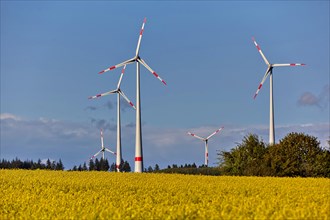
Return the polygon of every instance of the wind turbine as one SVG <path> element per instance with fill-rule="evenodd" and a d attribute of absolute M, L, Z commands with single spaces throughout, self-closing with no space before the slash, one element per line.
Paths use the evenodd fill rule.
<path fill-rule="evenodd" d="M 273 67 L 293 66 L 304 66 L 305 64 L 296 63 L 284 64 L 271 64 L 264 55 L 260 47 L 255 40 L 254 36 L 252 39 L 254 43 L 262 57 L 267 66 L 267 69 L 265 74 L 254 96 L 254 100 L 255 99 L 259 92 L 263 84 L 269 75 L 270 79 L 270 116 L 269 135 L 269 144 L 272 145 L 275 143 L 275 138 L 274 119 L 274 111 L 273 92 Z"/>
<path fill-rule="evenodd" d="M 136 134 L 135 157 L 135 172 L 143 172 L 143 159 L 142 140 L 141 117 L 141 110 L 140 87 L 140 63 L 165 85 L 166 85 L 166 82 L 152 69 L 150 67 L 139 55 L 139 51 L 144 28 L 146 22 L 146 18 L 145 17 L 140 32 L 137 46 L 135 56 L 132 58 L 116 65 L 110 67 L 98 73 L 101 74 L 108 71 L 109 71 L 127 64 L 130 64 L 136 62 L 136 117 Z"/>
<path fill-rule="evenodd" d="M 109 149 L 104 147 L 103 134 L 103 132 L 101 128 L 101 150 L 99 151 L 90 158 L 91 161 L 93 159 L 102 152 L 102 157 L 104 161 L 104 157 L 105 151 L 107 151 L 113 154 L 114 155 L 116 155 L 116 153 L 110 150 Z"/>
<path fill-rule="evenodd" d="M 217 133 L 221 131 L 224 127 L 221 127 L 206 138 L 203 138 L 192 133 L 188 132 L 188 134 L 201 140 L 205 142 L 205 165 L 208 166 L 208 140 Z"/>
<path fill-rule="evenodd" d="M 116 164 L 116 168 L 117 172 L 120 172 L 120 165 L 122 160 L 121 151 L 121 124 L 120 105 L 120 96 L 121 96 L 135 109 L 136 109 L 132 102 L 130 101 L 122 91 L 120 88 L 121 82 L 122 82 L 122 78 L 124 74 L 126 67 L 126 65 L 124 65 L 124 66 L 121 73 L 120 78 L 117 85 L 117 89 L 104 93 L 89 97 L 89 99 L 93 99 L 108 95 L 113 94 L 117 94 L 117 145 Z"/>

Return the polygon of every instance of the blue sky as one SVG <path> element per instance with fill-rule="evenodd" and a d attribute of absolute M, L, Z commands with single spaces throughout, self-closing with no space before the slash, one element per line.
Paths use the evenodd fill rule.
<path fill-rule="evenodd" d="M 100 149 L 99 128 L 105 128 L 105 145 L 115 150 L 116 138 L 116 96 L 109 96 L 96 100 L 87 100 L 89 96 L 115 89 L 120 75 L 120 69 L 98 75 L 99 71 L 128 59 L 134 56 L 139 32 L 145 16 L 147 20 L 139 54 L 167 83 L 167 87 L 141 66 L 141 86 L 144 162 L 146 166 L 193 163 L 200 165 L 204 162 L 204 148 L 203 143 L 187 135 L 189 131 L 205 137 L 221 126 L 225 126 L 224 130 L 209 141 L 210 166 L 217 162 L 216 150 L 229 150 L 248 133 L 255 133 L 267 142 L 269 117 L 269 80 L 266 81 L 256 100 L 253 96 L 266 70 L 266 66 L 251 39 L 253 35 L 271 63 L 307 63 L 302 67 L 274 68 L 274 89 L 276 142 L 291 131 L 304 132 L 318 137 L 324 147 L 329 137 L 329 1 L 323 1 L 244 1 L 163 2 L 53 1 L 49 2 L 33 1 L 1 1 L 1 158 L 11 159 L 17 156 L 22 159 L 62 159 L 67 169 L 82 163 Z M 135 111 L 123 104 L 122 122 L 123 156 L 134 167 Z M 121 89 L 135 104 L 135 65 L 129 65 L 126 70 Z M 109 155 L 110 162 L 116 161 Z"/>

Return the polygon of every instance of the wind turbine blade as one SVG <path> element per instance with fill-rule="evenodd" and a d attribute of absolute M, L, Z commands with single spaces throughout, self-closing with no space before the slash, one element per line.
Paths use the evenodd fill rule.
<path fill-rule="evenodd" d="M 303 66 L 307 64 L 293 63 L 291 64 L 272 64 L 273 67 L 290 66 Z"/>
<path fill-rule="evenodd" d="M 105 148 L 105 150 L 113 154 L 114 155 L 116 155 L 116 153 L 112 151 L 107 148 Z"/>
<path fill-rule="evenodd" d="M 121 73 L 119 81 L 117 86 L 117 90 L 118 88 L 119 90 L 121 83 L 126 67 L 126 65 L 124 65 L 124 66 Z"/>
<path fill-rule="evenodd" d="M 206 138 L 208 140 L 209 139 L 217 133 L 221 131 L 224 127 L 222 127 L 220 128 L 214 132 Z"/>
<path fill-rule="evenodd" d="M 114 69 L 122 66 L 128 64 L 133 63 L 135 60 L 135 58 L 131 58 L 131 59 L 125 61 L 121 63 L 110 67 L 106 69 L 99 72 L 99 74 L 103 74 L 103 73 Z"/>
<path fill-rule="evenodd" d="M 188 132 L 188 134 L 199 139 L 203 141 L 205 141 L 205 139 L 196 135 L 192 133 Z"/>
<path fill-rule="evenodd" d="M 90 158 L 90 160 L 94 159 L 96 156 L 102 152 L 102 150 L 99 151 Z"/>
<path fill-rule="evenodd" d="M 259 52 L 267 65 L 271 65 L 270 64 L 264 55 L 260 47 L 255 40 L 254 36 L 252 39 Z"/>
<path fill-rule="evenodd" d="M 259 92 L 263 84 L 267 78 L 269 74 L 270 70 L 270 67 L 268 67 L 266 72 L 260 84 L 259 85 L 259 86 L 254 96 L 254 100 L 255 99 Z"/>
<path fill-rule="evenodd" d="M 129 100 L 125 94 L 120 90 L 119 93 L 135 110 L 136 108 L 133 103 Z"/>
<path fill-rule="evenodd" d="M 144 18 L 144 19 L 141 30 L 140 31 L 138 42 L 136 50 L 136 56 L 138 56 L 141 42 L 142 36 L 144 31 L 144 27 L 146 22 L 146 18 Z"/>
<path fill-rule="evenodd" d="M 117 93 L 119 91 L 117 90 L 111 90 L 111 91 L 100 94 L 98 94 L 94 96 L 91 96 L 87 99 L 93 99 L 97 98 L 111 94 Z"/>
<path fill-rule="evenodd" d="M 165 85 L 167 85 L 165 81 L 154 71 L 149 67 L 143 59 L 139 58 L 136 60 L 139 62 L 144 66 L 157 78 Z"/>

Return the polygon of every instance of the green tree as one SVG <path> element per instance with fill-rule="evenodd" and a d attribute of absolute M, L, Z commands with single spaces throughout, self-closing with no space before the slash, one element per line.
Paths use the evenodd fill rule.
<path fill-rule="evenodd" d="M 149 166 L 147 170 L 147 172 L 153 172 L 153 170 L 152 166 Z"/>
<path fill-rule="evenodd" d="M 54 169 L 59 170 L 64 170 L 64 167 L 62 161 L 61 162 L 61 158 L 57 164 L 56 162 L 56 168 Z"/>
<path fill-rule="evenodd" d="M 43 163 L 42 165 L 41 159 L 38 159 L 37 166 L 36 164 L 36 169 L 42 169 L 43 167 Z"/>
<path fill-rule="evenodd" d="M 95 160 L 95 169 L 94 170 L 100 171 L 100 163 L 97 157 Z"/>
<path fill-rule="evenodd" d="M 126 161 L 125 161 L 122 166 L 122 167 L 121 171 L 124 172 L 131 172 L 131 168 L 128 162 Z"/>
<path fill-rule="evenodd" d="M 108 171 L 110 166 L 109 165 L 108 160 L 106 159 L 101 158 L 99 162 L 99 169 L 97 170 L 104 171 Z"/>
<path fill-rule="evenodd" d="M 51 169 L 52 168 L 52 164 L 49 158 L 48 158 L 46 162 L 46 169 Z"/>
<path fill-rule="evenodd" d="M 154 168 L 154 171 L 159 171 L 160 169 L 159 165 L 157 163 Z"/>
<path fill-rule="evenodd" d="M 56 168 L 56 161 L 54 159 L 51 164 L 51 170 L 55 170 Z"/>
<path fill-rule="evenodd" d="M 82 171 L 87 171 L 88 169 L 85 161 L 82 168 L 84 170 Z"/>
<path fill-rule="evenodd" d="M 89 171 L 91 171 L 96 170 L 95 165 L 93 160 L 91 159 L 89 162 Z"/>
<path fill-rule="evenodd" d="M 249 175 L 260 176 L 265 174 L 267 169 L 263 163 L 263 159 L 267 151 L 266 146 L 263 141 L 259 139 L 257 135 L 250 134 L 245 136 L 241 144 L 239 144 L 233 149 L 229 152 L 223 151 L 217 154 L 220 156 L 220 166 L 225 173 L 233 175 Z"/>
<path fill-rule="evenodd" d="M 320 143 L 317 138 L 303 133 L 298 133 L 294 132 L 287 135 L 277 144 L 269 146 L 268 157 L 268 161 L 270 164 L 271 168 L 277 176 L 299 176 L 306 177 L 326 175 L 329 168 L 329 153 L 327 150 L 320 147 Z"/>

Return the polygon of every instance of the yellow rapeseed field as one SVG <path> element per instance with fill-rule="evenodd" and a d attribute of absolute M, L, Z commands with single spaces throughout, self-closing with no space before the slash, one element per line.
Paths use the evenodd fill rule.
<path fill-rule="evenodd" d="M 136 219 L 330 219 L 330 179 L 320 178 L 282 178 L 260 177 L 221 177 L 168 174 L 89 172 L 48 171 L 0 170 L 1 189 L 0 210 L 0 219 Z"/>

